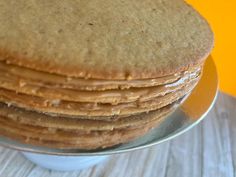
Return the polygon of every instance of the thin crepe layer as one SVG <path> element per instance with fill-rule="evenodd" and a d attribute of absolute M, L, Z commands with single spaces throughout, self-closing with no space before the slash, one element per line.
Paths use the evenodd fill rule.
<path fill-rule="evenodd" d="M 177 81 L 172 83 L 159 86 L 150 87 L 142 88 L 133 88 L 121 90 L 92 91 L 83 91 L 71 89 L 59 88 L 49 88 L 45 87 L 26 83 L 23 85 L 20 84 L 18 78 L 9 75 L 7 76 L 3 76 L 0 70 L 0 88 L 6 89 L 29 95 L 45 98 L 52 101 L 57 100 L 61 100 L 79 102 L 87 102 L 106 103 L 117 104 L 137 101 L 141 102 L 149 100 L 155 97 L 162 96 L 167 94 L 178 90 L 193 80 L 198 78 L 200 74 L 199 70 L 189 73 L 182 77 Z"/>
<path fill-rule="evenodd" d="M 156 86 L 172 83 L 189 74 L 189 73 L 196 72 L 201 69 L 201 65 L 197 65 L 182 72 L 176 73 L 172 75 L 156 78 L 136 80 L 103 80 L 89 79 L 70 77 L 38 71 L 15 65 L 7 64 L 0 60 L 0 74 L 4 77 L 8 77 L 10 76 L 17 79 L 20 87 L 26 84 L 34 85 L 42 87 L 53 88 L 63 88 L 79 90 L 90 90 L 88 91 L 94 90 L 98 91 L 99 90 L 124 89 L 133 88 L 140 88 Z"/>
<path fill-rule="evenodd" d="M 83 131 L 87 132 L 96 131 L 107 131 L 116 129 L 131 128 L 142 126 L 142 125 L 159 118 L 170 113 L 175 110 L 178 105 L 179 105 L 181 101 L 177 101 L 177 102 L 162 108 L 158 110 L 152 111 L 148 113 L 143 113 L 135 115 L 125 117 L 121 119 L 109 121 L 99 120 L 87 120 L 83 118 L 77 117 L 77 119 L 73 119 L 65 117 L 54 117 L 32 111 L 27 111 L 27 110 L 11 106 L 10 107 L 5 104 L 0 103 L 0 116 L 9 118 L 17 122 L 22 124 L 35 126 L 46 127 L 54 129 L 56 128 L 77 131 Z"/>
<path fill-rule="evenodd" d="M 141 102 L 137 102 L 125 103 L 115 105 L 107 104 L 82 103 L 76 102 L 61 101 L 53 104 L 42 98 L 23 94 L 18 94 L 12 91 L 4 89 L 0 89 L 0 101 L 30 110 L 35 110 L 33 111 L 41 112 L 56 116 L 59 114 L 71 117 L 76 118 L 76 116 L 84 116 L 88 119 L 95 119 L 99 116 L 127 115 L 135 114 L 154 110 L 159 109 L 178 100 L 190 92 L 194 87 L 197 83 L 198 80 L 194 80 L 186 86 L 175 92 L 170 93 L 164 96 L 157 97 L 148 101 Z"/>
<path fill-rule="evenodd" d="M 9 138 L 20 141 L 24 143 L 40 146 L 47 147 L 63 149 L 88 149 L 86 150 L 93 149 L 104 148 L 109 147 L 130 141 L 135 139 L 145 134 L 151 129 L 155 127 L 163 121 L 167 117 L 164 116 L 135 129 L 131 129 L 127 128 L 123 130 L 102 131 L 98 132 L 93 132 L 84 134 L 63 130 L 56 130 L 52 131 L 51 129 L 35 126 L 28 126 L 12 120 L 5 117 L 0 116 L 0 134 Z"/>

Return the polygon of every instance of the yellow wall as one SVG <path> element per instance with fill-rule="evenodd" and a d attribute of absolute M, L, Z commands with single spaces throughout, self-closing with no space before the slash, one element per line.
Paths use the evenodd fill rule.
<path fill-rule="evenodd" d="M 223 91 L 236 96 L 236 0 L 186 0 L 191 4 L 208 20 L 212 27 L 215 34 L 215 47 L 212 54 L 213 57 L 216 62 L 220 80 L 220 89 Z"/>

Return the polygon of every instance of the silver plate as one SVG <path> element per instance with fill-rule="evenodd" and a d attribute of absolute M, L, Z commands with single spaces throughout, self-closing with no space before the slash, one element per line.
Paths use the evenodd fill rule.
<path fill-rule="evenodd" d="M 196 87 L 191 94 L 182 105 L 159 126 L 144 136 L 131 142 L 110 148 L 101 150 L 90 151 L 78 150 L 65 150 L 48 148 L 23 144 L 19 142 L 15 141 L 9 139 L 4 137 L 0 137 L 0 145 L 17 150 L 37 153 L 55 155 L 71 156 L 84 155 L 88 156 L 95 155 L 107 155 L 126 152 L 148 147 L 159 144 L 165 141 L 169 140 L 178 136 L 182 134 L 196 125 L 202 120 L 212 107 L 216 99 L 218 88 L 218 80 L 216 68 L 212 57 L 209 57 L 206 62 L 204 69 L 203 75 L 199 83 Z"/>

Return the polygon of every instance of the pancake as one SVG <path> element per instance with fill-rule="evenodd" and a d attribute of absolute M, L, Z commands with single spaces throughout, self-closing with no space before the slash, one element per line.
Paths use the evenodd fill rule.
<path fill-rule="evenodd" d="M 195 66 L 194 68 L 190 68 L 186 71 L 167 76 L 156 78 L 151 79 L 133 80 L 105 80 L 87 79 L 63 76 L 55 74 L 51 74 L 44 72 L 37 71 L 23 67 L 19 67 L 16 65 L 7 64 L 3 62 L 0 62 L 0 73 L 3 78 L 11 77 L 18 83 L 20 87 L 27 85 L 27 84 L 42 87 L 53 88 L 64 88 L 78 90 L 87 90 L 91 91 L 94 90 L 98 91 L 115 89 L 119 89 L 140 88 L 149 87 L 163 85 L 173 83 L 189 74 L 194 72 L 198 72 L 198 68 L 200 69 L 201 66 Z"/>
<path fill-rule="evenodd" d="M 5 117 L 0 116 L 0 134 L 14 140 L 18 140 L 24 143 L 35 145 L 44 146 L 53 148 L 70 149 L 93 149 L 104 148 L 116 145 L 127 142 L 143 135 L 156 126 L 162 122 L 167 116 L 164 116 L 135 129 L 131 128 L 131 129 L 127 128 L 123 130 L 102 131 L 96 132 L 98 131 L 82 134 L 84 133 L 78 133 L 70 131 L 62 130 L 57 129 L 53 131 L 51 129 L 35 126 L 28 126 L 23 124 L 19 124 L 19 123 Z"/>
<path fill-rule="evenodd" d="M 190 68 L 203 63 L 213 47 L 213 34 L 206 20 L 197 12 L 183 0 L 151 0 L 141 1 L 131 0 L 127 1 L 113 0 L 92 0 L 88 1 L 80 0 L 69 0 L 65 1 L 49 0 L 34 1 L 16 0 L 1 0 L 0 5 L 0 60 L 10 63 L 49 73 L 56 73 L 64 76 L 97 79 L 114 80 L 131 80 L 155 78 L 172 75 L 189 69 Z"/>
<path fill-rule="evenodd" d="M 162 96 L 167 94 L 178 90 L 193 80 L 200 76 L 200 70 L 198 67 L 197 70 L 189 73 L 182 77 L 177 81 L 172 83 L 159 86 L 142 88 L 133 88 L 122 90 L 117 90 L 119 89 L 114 90 L 96 91 L 84 91 L 68 89 L 60 88 L 49 88 L 41 86 L 30 84 L 25 84 L 23 85 L 19 84 L 19 79 L 10 75 L 5 76 L 4 77 L 0 70 L 0 88 L 3 88 L 15 91 L 18 93 L 22 93 L 30 95 L 35 96 L 46 98 L 50 100 L 61 100 L 79 102 L 85 102 L 108 103 L 115 104 L 122 103 L 138 101 L 140 102 L 149 100 L 155 97 Z"/>
<path fill-rule="evenodd" d="M 64 117 L 53 117 L 43 114 L 38 113 L 33 111 L 29 111 L 12 106 L 8 107 L 6 104 L 0 103 L 0 116 L 5 117 L 13 120 L 18 123 L 29 125 L 44 127 L 64 129 L 76 131 L 83 131 L 87 132 L 94 131 L 105 131 L 130 127 L 131 128 L 139 127 L 146 123 L 150 122 L 174 111 L 176 107 L 180 104 L 181 100 L 162 108 L 158 110 L 152 111 L 148 113 L 143 113 L 136 115 L 125 117 L 121 119 L 109 121 L 101 121 L 106 119 L 106 117 L 100 119 L 103 120 L 87 120 L 83 118 L 78 117 L 75 119 Z"/>
<path fill-rule="evenodd" d="M 140 102 L 135 102 L 125 103 L 114 105 L 109 104 L 89 103 L 85 103 L 64 101 L 56 100 L 52 101 L 38 97 L 18 93 L 4 89 L 0 89 L 0 101 L 30 110 L 32 110 L 45 113 L 56 116 L 59 114 L 76 118 L 76 116 L 88 116 L 88 118 L 96 118 L 96 116 L 104 116 L 123 115 L 138 114 L 136 113 L 146 112 L 154 110 L 159 109 L 178 100 L 190 92 L 196 85 L 198 80 L 194 80 L 186 86 L 175 92 L 170 93 L 164 96 L 156 97 L 148 101 Z"/>

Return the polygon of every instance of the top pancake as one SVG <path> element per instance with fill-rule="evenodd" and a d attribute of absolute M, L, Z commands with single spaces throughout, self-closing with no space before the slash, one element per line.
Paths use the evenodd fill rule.
<path fill-rule="evenodd" d="M 116 79 L 120 80 L 129 79 L 144 79 L 161 77 L 185 70 L 202 62 L 210 52 L 213 45 L 213 34 L 208 24 L 194 9 L 189 6 L 182 0 L 130 0 L 126 1 L 116 0 L 69 0 L 65 1 L 49 0 L 34 0 L 30 1 L 22 0 L 0 0 L 0 60 L 37 70 L 74 77 L 97 79 Z"/>

